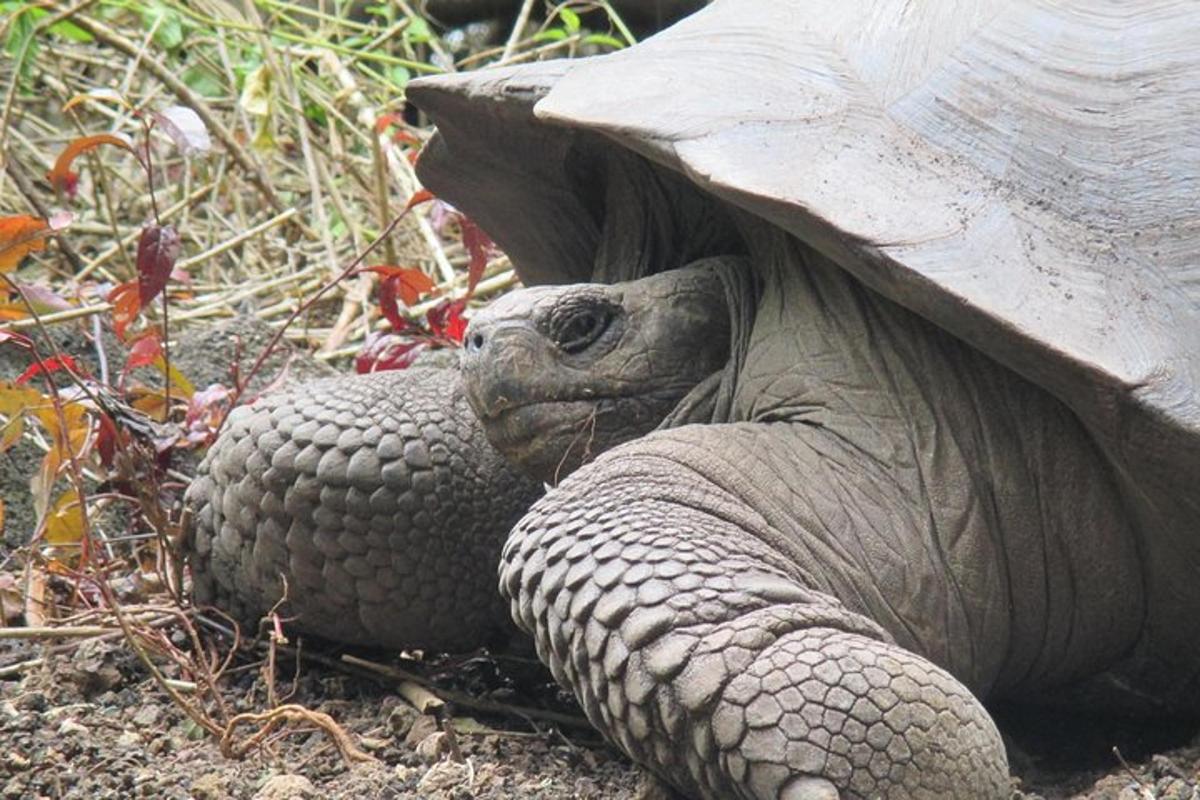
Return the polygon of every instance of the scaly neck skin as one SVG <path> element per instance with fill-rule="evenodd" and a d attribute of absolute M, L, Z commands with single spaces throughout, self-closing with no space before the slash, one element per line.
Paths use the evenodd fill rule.
<path fill-rule="evenodd" d="M 791 441 L 774 454 L 776 469 L 807 485 L 800 500 L 788 489 L 770 506 L 785 509 L 771 524 L 791 540 L 806 542 L 797 557 L 818 583 L 886 627 L 900 643 L 941 663 L 980 692 L 1016 685 L 1048 685 L 1114 659 L 1136 639 L 1141 621 L 1141 579 L 1126 515 L 1103 459 L 1073 415 L 1054 398 L 909 312 L 861 287 L 844 271 L 782 235 L 757 261 L 764 289 L 734 403 L 734 420 L 780 423 L 780 436 Z M 833 559 L 813 555 L 812 536 L 831 554 Z"/>

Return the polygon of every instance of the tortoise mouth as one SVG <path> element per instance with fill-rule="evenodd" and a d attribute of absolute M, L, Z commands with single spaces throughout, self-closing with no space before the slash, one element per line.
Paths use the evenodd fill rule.
<path fill-rule="evenodd" d="M 487 439 L 507 458 L 528 473 L 544 481 L 553 483 L 606 450 L 649 433 L 659 424 L 688 390 L 673 389 L 626 395 L 598 395 L 521 401 L 496 410 L 481 419 Z"/>

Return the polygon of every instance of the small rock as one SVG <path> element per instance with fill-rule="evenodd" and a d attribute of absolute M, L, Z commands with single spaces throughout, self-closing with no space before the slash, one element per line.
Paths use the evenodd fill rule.
<path fill-rule="evenodd" d="M 87 727 L 72 719 L 67 718 L 58 726 L 58 735 L 66 735 L 87 734 L 89 731 Z"/>
<path fill-rule="evenodd" d="M 17 698 L 14 704 L 17 709 L 39 712 L 43 711 L 48 707 L 48 702 L 44 693 L 36 691 L 24 694 Z"/>
<path fill-rule="evenodd" d="M 316 788 L 309 779 L 303 776 L 291 774 L 274 775 L 266 781 L 255 795 L 253 800 L 305 800 L 316 796 Z"/>
<path fill-rule="evenodd" d="M 383 749 L 388 746 L 389 740 L 372 737 L 362 736 L 360 739 L 360 743 L 363 749 L 370 752 L 378 751 Z"/>
<path fill-rule="evenodd" d="M 10 771 L 21 771 L 27 769 L 30 765 L 30 759 L 23 755 L 15 751 L 10 751 L 5 758 L 5 763 Z"/>
<path fill-rule="evenodd" d="M 386 723 L 388 729 L 394 737 L 401 738 L 406 736 L 416 721 L 421 715 L 412 707 L 406 704 L 400 704 L 392 708 L 387 717 Z"/>
<path fill-rule="evenodd" d="M 150 727 L 157 723 L 161 713 L 161 709 L 156 705 L 144 705 L 134 715 L 132 720 L 134 724 L 144 727 Z"/>
<path fill-rule="evenodd" d="M 138 747 L 141 742 L 140 736 L 134 731 L 123 731 L 118 737 L 116 741 L 117 745 L 121 747 L 128 748 Z"/>
<path fill-rule="evenodd" d="M 447 790 L 465 783 L 469 775 L 469 768 L 464 764 L 448 761 L 442 761 L 433 765 L 418 782 L 417 788 L 419 792 L 429 793 L 440 790 Z"/>
<path fill-rule="evenodd" d="M 415 749 L 416 754 L 426 763 L 432 763 L 441 760 L 443 756 L 450 752 L 450 740 L 447 734 L 443 732 L 434 732 L 418 743 Z"/>
<path fill-rule="evenodd" d="M 410 747 L 415 747 L 430 735 L 438 731 L 438 724 L 436 718 L 431 715 L 421 715 L 412 723 L 405 736 L 405 744 Z"/>
<path fill-rule="evenodd" d="M 230 792 L 226 789 L 225 780 L 219 772 L 212 772 L 201 776 L 193 781 L 191 785 L 191 790 L 194 800 L 222 800 L 230 796 Z"/>

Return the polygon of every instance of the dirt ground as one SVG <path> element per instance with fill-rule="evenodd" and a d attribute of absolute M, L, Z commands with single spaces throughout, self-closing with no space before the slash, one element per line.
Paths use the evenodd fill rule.
<path fill-rule="evenodd" d="M 26 644 L 0 651 L 0 666 L 44 656 L 44 663 L 16 678 L 0 681 L 0 798 L 115 798 L 169 798 L 283 800 L 294 798 L 426 798 L 430 800 L 516 798 L 552 800 L 629 800 L 670 796 L 584 727 L 545 724 L 513 713 L 484 715 L 450 704 L 439 719 L 419 713 L 399 695 L 397 684 L 345 674 L 336 669 L 305 663 L 296 681 L 280 677 L 276 689 L 283 697 L 334 717 L 373 760 L 349 767 L 323 731 L 296 726 L 270 735 L 243 760 L 231 760 L 151 681 L 128 648 L 118 639 L 55 647 Z M 1128 767 L 1109 756 L 1079 752 L 1080 740 L 1104 741 L 1109 734 L 1085 721 L 1061 730 L 1047 728 L 1051 716 L 1028 715 L 1008 727 L 1016 728 L 1014 799 L 1196 800 L 1200 795 L 1200 737 L 1180 726 L 1152 727 L 1112 734 L 1111 742 L 1122 741 Z M 471 696 L 578 715 L 570 701 L 554 688 L 548 674 L 526 659 L 478 657 L 403 664 Z M 260 671 L 252 665 L 229 675 L 230 712 L 263 709 L 267 689 Z M 1135 748 L 1172 740 L 1177 747 L 1149 757 Z M 245 741 L 255 726 L 238 727 L 238 741 Z M 1037 757 L 1026 755 L 1028 745 L 1040 748 Z"/>

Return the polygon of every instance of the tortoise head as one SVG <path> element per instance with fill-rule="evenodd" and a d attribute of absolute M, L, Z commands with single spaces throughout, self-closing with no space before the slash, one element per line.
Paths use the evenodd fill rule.
<path fill-rule="evenodd" d="M 476 314 L 467 329 L 461 367 L 467 396 L 491 443 L 518 467 L 543 481 L 554 482 L 604 450 L 654 430 L 702 381 L 723 368 L 730 350 L 730 324 L 725 289 L 716 263 L 702 262 L 630 282 L 608 285 L 591 283 L 528 288 L 507 294 Z"/>

